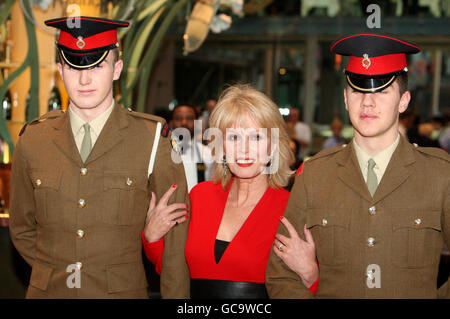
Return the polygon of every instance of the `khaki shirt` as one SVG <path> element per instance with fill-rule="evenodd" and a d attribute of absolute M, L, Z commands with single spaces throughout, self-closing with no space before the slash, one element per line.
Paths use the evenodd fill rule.
<path fill-rule="evenodd" d="M 443 243 L 450 244 L 450 156 L 440 149 L 415 147 L 401 137 L 377 189 L 373 197 L 369 193 L 356 157 L 353 141 L 345 147 L 339 147 L 323 151 L 304 163 L 303 170 L 296 178 L 284 216 L 292 223 L 302 238 L 304 224 L 310 230 L 315 242 L 320 275 L 316 297 L 321 298 L 450 298 L 449 281 L 438 290 L 436 281 Z M 266 271 L 266 286 L 270 298 L 312 298 L 312 294 L 302 283 L 299 277 L 284 264 L 272 251 L 270 255 Z M 280 223 L 278 232 L 288 236 L 285 227 Z M 379 282 L 379 288 L 373 286 Z"/>
<path fill-rule="evenodd" d="M 94 146 L 105 124 L 113 110 L 115 102 L 113 100 L 111 105 L 101 114 L 94 119 L 89 122 L 91 128 L 90 130 L 91 136 L 92 146 Z M 86 122 L 86 121 L 73 111 L 72 107 L 69 106 L 69 115 L 70 123 L 72 131 L 78 150 L 80 151 L 83 138 L 85 134 L 83 126 Z"/>
<path fill-rule="evenodd" d="M 353 139 L 353 143 L 356 156 L 363 176 L 365 182 L 367 182 L 368 162 L 372 157 L 376 164 L 374 168 L 374 171 L 377 177 L 378 184 L 380 183 L 392 156 L 399 143 L 400 139 L 400 135 L 398 135 L 396 140 L 389 146 L 374 156 L 371 156 L 360 147 L 357 143 L 355 139 Z"/>
<path fill-rule="evenodd" d="M 179 185 L 169 203 L 188 202 L 187 189 L 183 166 L 172 160 L 173 155 L 181 162 L 178 155 L 172 153 L 171 139 L 163 119 L 151 115 L 129 111 L 116 104 L 104 125 L 92 150 L 84 164 L 81 159 L 71 128 L 68 112 L 52 111 L 27 125 L 22 132 L 16 147 L 12 163 L 10 221 L 10 234 L 16 249 L 33 268 L 26 298 L 147 298 L 147 282 L 142 261 L 141 233 L 144 228 L 151 191 L 155 192 L 157 200 L 175 183 Z M 184 255 L 184 248 L 187 235 L 187 222 L 173 228 L 165 237 L 165 248 L 162 262 L 161 293 L 164 298 L 189 298 L 189 274 Z M 70 288 L 67 283 L 73 269 L 67 273 L 68 267 L 75 265 L 80 271 L 80 288 Z"/>

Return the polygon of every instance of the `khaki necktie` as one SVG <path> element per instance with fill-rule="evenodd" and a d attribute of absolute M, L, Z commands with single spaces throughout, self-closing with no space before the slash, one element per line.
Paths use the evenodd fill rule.
<path fill-rule="evenodd" d="M 92 143 L 90 131 L 90 126 L 87 122 L 83 125 L 85 133 L 83 138 L 80 150 L 80 155 L 82 159 L 83 162 L 85 162 L 90 153 L 92 147 Z"/>
<path fill-rule="evenodd" d="M 369 158 L 368 163 L 367 181 L 366 183 L 370 193 L 373 196 L 377 188 L 378 184 L 377 177 L 374 171 L 374 168 L 376 164 L 374 160 Z"/>

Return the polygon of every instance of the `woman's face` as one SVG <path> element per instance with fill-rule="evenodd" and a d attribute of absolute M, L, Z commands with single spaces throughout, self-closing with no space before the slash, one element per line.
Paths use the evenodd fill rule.
<path fill-rule="evenodd" d="M 224 140 L 224 146 L 226 161 L 230 170 L 235 177 L 246 179 L 254 178 L 262 173 L 266 167 L 270 159 L 270 139 L 268 135 L 268 130 L 259 126 L 256 122 L 249 117 L 240 120 L 238 119 L 232 127 L 226 129 Z"/>

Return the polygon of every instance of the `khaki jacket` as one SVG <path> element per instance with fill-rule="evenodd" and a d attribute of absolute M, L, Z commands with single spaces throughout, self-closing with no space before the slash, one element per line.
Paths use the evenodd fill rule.
<path fill-rule="evenodd" d="M 347 146 L 323 151 L 305 163 L 302 172 L 296 178 L 286 210 L 285 215 L 293 224 L 302 238 L 304 224 L 311 230 L 315 243 L 320 272 L 320 277 L 316 298 L 450 298 L 448 282 L 438 291 L 436 286 L 439 263 L 444 241 L 450 246 L 450 156 L 444 151 L 433 148 L 415 147 L 402 138 L 373 197 L 369 193 L 356 158 L 352 142 Z M 297 275 L 288 268 L 272 251 L 266 269 L 266 284 L 270 298 L 309 298 L 313 295 L 304 286 Z M 280 223 L 278 232 L 287 235 L 286 228 Z M 371 287 L 376 281 L 381 287 Z"/>
<path fill-rule="evenodd" d="M 151 115 L 133 112 L 116 105 L 99 136 L 86 162 L 82 163 L 71 129 L 68 112 L 52 111 L 27 125 L 21 133 L 12 161 L 10 231 L 14 245 L 33 270 L 26 298 L 147 298 L 147 282 L 142 261 L 141 233 L 144 227 L 151 191 L 155 192 L 158 200 L 174 182 L 180 185 L 170 202 L 188 202 L 186 183 L 182 164 L 175 164 L 170 157 L 172 149 L 170 135 L 164 127 L 164 120 Z M 174 228 L 166 235 L 161 290 L 163 297 L 185 298 L 189 296 L 189 275 L 184 256 L 184 249 L 187 232 L 187 222 Z M 68 277 L 76 271 L 66 272 L 71 264 L 79 268 L 80 288 L 68 288 Z M 148 176 L 151 153 L 154 159 L 152 173 Z"/>

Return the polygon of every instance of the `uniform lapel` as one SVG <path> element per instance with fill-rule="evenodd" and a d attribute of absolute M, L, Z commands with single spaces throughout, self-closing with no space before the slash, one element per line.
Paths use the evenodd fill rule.
<path fill-rule="evenodd" d="M 375 204 L 393 192 L 397 188 L 407 180 L 409 176 L 413 173 L 413 168 L 411 164 L 415 162 L 414 153 L 411 145 L 401 136 L 399 144 L 393 154 L 386 170 L 381 181 L 378 186 L 373 199 L 374 200 L 373 204 Z"/>
<path fill-rule="evenodd" d="M 336 157 L 336 161 L 338 165 L 338 176 L 341 181 L 349 187 L 360 196 L 370 202 L 372 198 L 364 181 L 356 156 L 353 146 L 353 141 L 351 141 L 344 150 L 338 153 Z"/>
<path fill-rule="evenodd" d="M 86 160 L 85 165 L 89 164 L 97 159 L 113 148 L 113 147 L 122 142 L 123 138 L 120 132 L 121 129 L 128 126 L 128 121 L 127 116 L 125 112 L 121 107 L 122 106 L 116 104 L 110 116 L 104 126 L 91 152 Z"/>
<path fill-rule="evenodd" d="M 70 124 L 69 115 L 67 111 L 63 116 L 59 118 L 54 121 L 53 126 L 55 130 L 55 134 L 53 136 L 53 141 L 56 145 L 65 155 L 68 159 L 72 161 L 78 166 L 82 166 L 82 161 L 75 142 Z"/>

